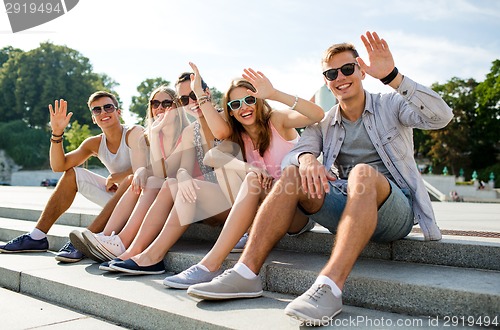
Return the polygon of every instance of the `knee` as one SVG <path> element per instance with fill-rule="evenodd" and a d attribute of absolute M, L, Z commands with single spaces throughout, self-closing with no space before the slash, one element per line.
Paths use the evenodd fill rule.
<path fill-rule="evenodd" d="M 61 178 L 58 183 L 59 184 L 63 182 L 65 182 L 72 181 L 76 183 L 76 175 L 75 170 L 74 168 L 70 168 L 64 172 Z"/>
<path fill-rule="evenodd" d="M 300 178 L 300 174 L 299 176 L 299 170 L 297 166 L 291 165 L 292 166 L 287 166 L 282 172 L 279 181 L 288 182 L 298 182 L 301 181 L 296 179 Z"/>
<path fill-rule="evenodd" d="M 348 186 L 350 192 L 355 192 L 361 194 L 365 194 L 376 190 L 377 179 L 380 174 L 378 171 L 371 166 L 366 164 L 357 164 L 351 171 L 349 175 Z"/>

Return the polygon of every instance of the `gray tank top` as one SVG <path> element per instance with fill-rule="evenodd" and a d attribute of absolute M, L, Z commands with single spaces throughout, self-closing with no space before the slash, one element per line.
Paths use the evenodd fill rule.
<path fill-rule="evenodd" d="M 103 132 L 97 156 L 100 160 L 103 163 L 110 173 L 116 173 L 125 171 L 131 168 L 130 150 L 126 143 L 126 134 L 128 130 L 128 126 L 122 126 L 122 136 L 121 140 L 120 145 L 116 153 L 113 154 L 108 148 L 106 142 L 106 136 Z"/>
<path fill-rule="evenodd" d="M 373 167 L 388 178 L 393 179 L 380 157 L 371 141 L 361 118 L 359 118 L 356 122 L 352 122 L 342 117 L 342 121 L 346 134 L 338 156 L 335 162 L 337 167 L 339 170 L 339 177 L 343 179 L 347 179 L 349 173 L 354 166 L 360 163 L 371 165 Z"/>

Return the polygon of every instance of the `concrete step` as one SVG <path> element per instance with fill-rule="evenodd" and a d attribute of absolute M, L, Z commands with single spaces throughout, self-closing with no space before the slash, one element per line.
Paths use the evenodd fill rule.
<path fill-rule="evenodd" d="M 127 328 L 118 326 L 90 316 L 38 299 L 6 289 L 0 288 L 0 301 L 2 301 L 2 327 L 5 329 L 42 329 L 46 328 L 53 329 L 79 329 L 84 330 L 95 329 L 114 330 Z"/>
<path fill-rule="evenodd" d="M 21 255 L 0 254 L 0 286 L 53 303 L 127 327 L 136 329 L 300 329 L 298 322 L 286 316 L 283 311 L 285 307 L 294 296 L 265 291 L 264 297 L 258 298 L 217 302 L 201 301 L 188 296 L 184 290 L 168 289 L 161 284 L 165 275 L 151 276 L 124 276 L 100 271 L 95 263 L 87 261 L 69 265 L 57 265 L 53 259 L 53 252 Z M 351 328 L 365 329 L 398 327 L 417 328 L 429 328 L 443 326 L 445 319 L 440 317 L 418 317 L 378 311 L 345 305 L 341 314 L 333 320 L 328 328 L 344 329 Z M 17 324 L 25 324 L 26 320 L 20 319 Z M 273 272 L 268 265 L 266 273 Z M 472 328 L 465 326 L 459 327 L 459 329 Z M 28 328 L 24 326 L 15 328 Z"/>
<path fill-rule="evenodd" d="M 441 241 L 425 242 L 419 234 L 410 234 L 407 238 L 391 243 L 384 244 L 376 243 L 370 243 L 362 253 L 362 257 L 369 258 L 460 267 L 495 270 L 500 270 L 500 238 L 468 237 L 445 235 Z M 329 255 L 334 243 L 334 236 L 318 224 L 313 231 L 297 237 L 285 237 L 278 243 L 277 248 L 291 251 L 317 253 Z M 14 237 L 31 230 L 41 211 L 30 210 L 19 208 L 0 207 L 0 232 L 0 240 L 9 240 Z M 185 238 L 201 240 L 214 243 L 218 238 L 221 228 L 201 224 L 197 224 L 190 227 L 184 235 Z M 88 226 L 96 215 L 86 213 L 73 213 L 67 212 L 57 221 L 57 225 L 67 225 L 73 229 Z M 49 242 L 51 249 L 57 251 L 66 242 L 68 237 L 59 239 L 59 235 L 51 230 L 51 234 L 55 234 Z M 64 236 L 66 229 L 60 233 Z"/>
<path fill-rule="evenodd" d="M 500 272 L 496 271 L 412 263 L 398 261 L 367 258 L 360 258 L 352 272 L 344 290 L 344 300 L 350 305 L 385 311 L 416 315 L 424 315 L 443 316 L 447 315 L 490 316 L 500 311 Z M 294 295 L 298 295 L 308 289 L 327 260 L 329 255 L 309 252 L 296 252 L 277 248 L 271 254 L 261 272 L 264 288 L 269 291 Z M 212 242 L 190 239 L 186 238 L 176 244 L 165 257 L 166 270 L 177 273 L 198 262 L 212 248 Z M 67 234 L 75 227 L 55 225 L 49 236 L 49 242 L 64 244 L 67 239 Z M 29 222 L 9 219 L 1 219 L 2 227 L 8 227 L 8 221 L 17 226 L 18 234 L 28 230 L 19 227 L 33 225 Z M 223 267 L 228 269 L 237 261 L 239 254 L 230 254 Z M 3 229 L 0 233 L 0 239 L 4 241 L 3 234 L 7 231 Z M 8 254 L 0 255 L 2 262 L 8 256 Z M 55 265 L 56 261 L 50 260 Z"/>

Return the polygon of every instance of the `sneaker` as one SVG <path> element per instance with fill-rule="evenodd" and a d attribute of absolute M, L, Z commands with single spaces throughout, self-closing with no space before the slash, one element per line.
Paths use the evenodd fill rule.
<path fill-rule="evenodd" d="M 99 266 L 99 269 L 105 271 L 111 272 L 115 272 L 117 271 L 111 268 L 110 269 L 110 264 L 120 261 L 124 261 L 123 260 L 119 258 L 115 258 L 115 259 L 101 263 Z"/>
<path fill-rule="evenodd" d="M 311 231 L 315 226 L 315 222 L 309 218 L 307 223 L 306 224 L 299 232 L 291 234 L 289 233 L 286 234 L 291 237 L 296 237 L 308 231 Z"/>
<path fill-rule="evenodd" d="M 194 265 L 189 268 L 178 274 L 173 276 L 166 277 L 163 282 L 164 285 L 172 288 L 181 289 L 186 289 L 190 286 L 195 284 L 202 283 L 210 282 L 214 278 L 220 275 L 223 271 L 219 270 L 211 272 L 203 270 L 202 268 L 197 265 Z"/>
<path fill-rule="evenodd" d="M 102 254 L 98 254 L 89 247 L 84 239 L 82 235 L 82 232 L 78 230 L 73 230 L 69 235 L 70 240 L 73 245 L 76 249 L 80 251 L 87 257 L 99 263 L 101 263 L 105 260 Z"/>
<path fill-rule="evenodd" d="M 210 281 L 212 282 L 196 284 L 189 287 L 187 293 L 194 297 L 207 300 L 216 300 L 242 298 L 253 298 L 262 296 L 263 293 L 261 280 L 259 276 L 257 276 L 253 279 L 250 280 L 245 278 L 232 269 L 229 269 L 219 276 Z"/>
<path fill-rule="evenodd" d="M 84 258 L 84 254 L 80 251 L 76 249 L 70 241 L 68 241 L 59 251 L 54 258 L 58 261 L 65 263 L 72 263 L 77 262 L 83 259 Z"/>
<path fill-rule="evenodd" d="M 248 233 L 245 233 L 240 239 L 233 249 L 232 248 L 231 253 L 236 253 L 243 252 L 245 246 L 247 242 L 249 235 Z"/>
<path fill-rule="evenodd" d="M 331 290 L 331 287 L 325 284 L 315 284 L 303 294 L 292 301 L 285 309 L 285 314 L 302 322 L 307 325 L 312 325 L 317 326 L 330 324 L 330 320 L 342 311 L 342 297 L 338 298 L 334 296 Z"/>
<path fill-rule="evenodd" d="M 98 251 L 105 257 L 104 261 L 108 261 L 113 259 L 124 253 L 126 249 L 118 235 L 115 235 L 113 231 L 110 237 L 102 234 L 95 234 L 87 230 L 81 233 L 85 240 L 91 248 Z"/>
<path fill-rule="evenodd" d="M 135 275 L 148 275 L 161 274 L 165 272 L 165 268 L 162 260 L 156 264 L 149 266 L 140 266 L 135 262 L 131 259 L 123 261 L 119 261 L 109 264 L 109 268 L 113 270 L 130 274 Z"/>
<path fill-rule="evenodd" d="M 33 252 L 43 252 L 47 251 L 49 246 L 48 241 L 46 237 L 40 240 L 35 240 L 31 238 L 29 234 L 24 234 L 15 238 L 3 245 L 0 245 L 0 252 L 5 253 Z"/>

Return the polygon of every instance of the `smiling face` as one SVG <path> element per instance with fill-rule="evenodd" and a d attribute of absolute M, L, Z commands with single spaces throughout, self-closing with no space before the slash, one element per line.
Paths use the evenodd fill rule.
<path fill-rule="evenodd" d="M 244 126 L 250 126 L 256 123 L 256 104 L 248 105 L 243 101 L 241 101 L 241 107 L 237 110 L 230 110 L 229 115 L 233 117 Z M 246 88 L 241 87 L 233 88 L 229 94 L 229 98 L 228 102 L 235 100 L 241 100 L 250 95 L 247 92 Z"/>
<path fill-rule="evenodd" d="M 340 103 L 348 101 L 353 98 L 359 97 L 361 94 L 362 98 L 364 94 L 362 82 L 365 76 L 365 72 L 361 70 L 359 66 L 355 65 L 354 74 L 346 76 L 339 70 L 337 71 L 338 75 L 337 78 L 331 81 L 323 77 L 326 84 Z M 344 64 L 351 63 L 356 63 L 356 60 L 351 51 L 343 51 L 343 52 L 333 55 L 329 61 L 323 63 L 323 71 L 325 71 L 334 68 L 341 68 Z"/>
<path fill-rule="evenodd" d="M 109 97 L 101 97 L 95 100 L 90 103 L 90 107 L 91 109 L 95 107 L 101 107 L 101 114 L 97 115 L 92 114 L 92 121 L 96 124 L 102 129 L 109 127 L 113 125 L 120 124 L 119 118 L 121 113 L 121 109 L 116 109 L 110 113 L 106 113 L 103 109 L 103 106 L 110 104 L 114 104 L 113 100 Z"/>
<path fill-rule="evenodd" d="M 175 113 L 173 111 L 169 111 L 176 108 L 176 105 L 172 97 L 172 96 L 165 92 L 161 91 L 154 95 L 150 102 L 150 107 L 152 114 L 153 118 L 157 119 L 159 116 L 162 117 L 161 115 L 167 113 L 168 116 L 172 116 L 175 117 Z M 164 107 L 162 103 L 163 101 L 168 100 L 173 102 L 171 106 Z M 155 104 L 159 104 L 155 109 Z"/>
<path fill-rule="evenodd" d="M 199 107 L 198 102 L 188 97 L 189 101 L 189 103 L 184 107 L 185 111 L 196 118 L 200 118 L 203 117 L 203 113 Z M 190 81 L 186 81 L 179 83 L 177 86 L 177 93 L 179 97 L 179 98 L 183 96 L 189 96 L 192 90 L 190 85 Z M 208 93 L 208 89 L 204 92 Z"/>

